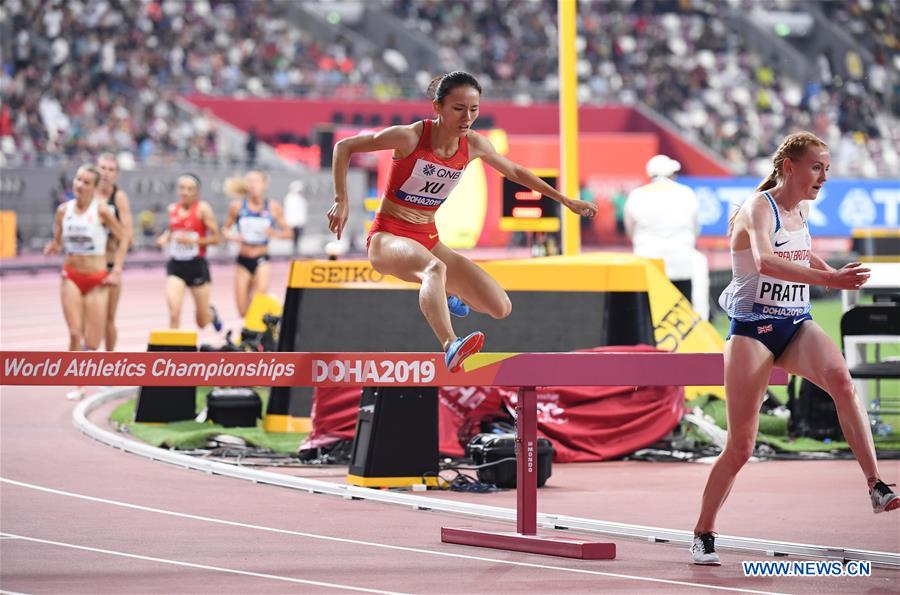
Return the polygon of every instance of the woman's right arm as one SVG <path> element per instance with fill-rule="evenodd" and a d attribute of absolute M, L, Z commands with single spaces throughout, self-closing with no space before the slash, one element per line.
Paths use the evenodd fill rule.
<path fill-rule="evenodd" d="M 222 234 L 225 240 L 236 242 L 242 242 L 242 237 L 235 229 L 238 214 L 241 208 L 241 204 L 240 200 L 232 200 L 229 204 L 229 209 L 222 227 Z"/>
<path fill-rule="evenodd" d="M 393 149 L 403 157 L 413 151 L 418 141 L 418 134 L 415 126 L 393 126 L 373 134 L 362 134 L 341 140 L 335 146 L 333 152 L 332 170 L 334 183 L 335 193 L 334 203 L 328 213 L 329 229 L 340 239 L 349 214 L 347 187 L 346 183 L 350 159 L 353 153 L 366 152 Z"/>
<path fill-rule="evenodd" d="M 220 234 L 213 210 L 210 204 L 205 201 L 201 201 L 198 211 L 203 222 L 208 232 L 205 237 L 198 238 L 198 245 L 205 246 L 218 245 L 220 238 Z"/>
<path fill-rule="evenodd" d="M 161 248 L 165 246 L 168 243 L 170 235 L 170 231 L 168 227 L 165 228 L 161 234 L 157 237 L 156 242 L 157 246 Z M 173 207 L 170 205 L 167 209 L 167 214 L 170 215 Z M 166 221 L 168 222 L 169 218 L 167 217 Z"/>
<path fill-rule="evenodd" d="M 46 244 L 43 251 L 45 255 L 55 254 L 61 251 L 62 247 L 62 222 L 64 214 L 65 202 L 57 208 L 54 221 L 54 238 Z"/>

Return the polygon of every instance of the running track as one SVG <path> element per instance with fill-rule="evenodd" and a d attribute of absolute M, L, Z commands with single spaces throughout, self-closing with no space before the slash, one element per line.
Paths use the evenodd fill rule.
<path fill-rule="evenodd" d="M 490 522 L 363 501 L 348 501 L 192 472 L 125 454 L 85 438 L 71 426 L 71 405 L 57 388 L 2 388 L 0 416 L 0 589 L 13 592 L 222 593 L 269 592 L 468 592 L 721 592 L 725 590 L 812 593 L 842 592 L 900 593 L 900 572 L 877 568 L 869 578 L 744 578 L 739 561 L 762 557 L 725 551 L 720 569 L 692 566 L 683 547 L 617 538 L 617 561 L 578 561 L 441 544 L 440 525 L 492 526 Z M 747 467 L 722 517 L 723 534 L 900 552 L 900 515 L 871 515 L 858 470 L 852 462 L 771 462 Z M 557 466 L 548 488 L 540 491 L 540 511 L 683 529 L 691 528 L 706 466 L 620 463 Z M 4 349 L 63 349 L 67 341 L 58 301 L 58 277 L 46 274 L 35 276 L 8 275 L 0 279 L 0 347 Z M 128 271 L 120 318 L 120 350 L 144 349 L 149 329 L 166 324 L 160 270 Z M 231 299 L 231 270 L 214 267 L 215 299 L 229 327 L 240 324 Z M 512 493 L 485 495 L 441 495 L 491 505 L 512 506 Z M 283 288 L 287 265 L 275 265 L 272 287 Z M 883 471 L 894 481 L 900 474 L 900 464 L 883 462 Z M 322 470 L 289 473 L 321 476 Z M 214 339 L 213 333 L 202 333 L 201 340 Z"/>

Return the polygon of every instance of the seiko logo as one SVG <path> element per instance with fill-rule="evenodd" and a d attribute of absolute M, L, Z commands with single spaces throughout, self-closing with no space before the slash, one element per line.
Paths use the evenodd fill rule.
<path fill-rule="evenodd" d="M 668 351 L 676 351 L 681 342 L 687 338 L 700 322 L 700 317 L 693 309 L 689 301 L 681 296 L 676 303 L 662 318 L 654 330 L 657 348 Z"/>
<path fill-rule="evenodd" d="M 348 266 L 344 267 L 330 266 L 319 266 L 312 267 L 309 280 L 313 283 L 377 283 L 382 281 L 384 276 L 370 267 L 362 266 Z"/>

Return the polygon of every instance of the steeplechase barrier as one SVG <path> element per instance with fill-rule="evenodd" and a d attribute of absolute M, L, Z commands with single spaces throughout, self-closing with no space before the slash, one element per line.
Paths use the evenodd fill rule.
<path fill-rule="evenodd" d="M 442 527 L 442 542 L 584 559 L 613 559 L 616 553 L 615 544 L 555 536 L 537 536 L 537 386 L 629 386 L 720 385 L 724 382 L 722 354 L 650 353 L 480 353 L 469 358 L 460 372 L 450 373 L 443 364 L 443 353 L 240 353 L 116 352 L 0 352 L 0 385 L 83 386 L 306 386 L 317 387 L 396 386 L 494 386 L 517 387 L 519 395 L 516 408 L 517 505 L 516 532 L 485 531 L 467 527 Z M 770 375 L 770 384 L 787 384 L 787 373 L 775 367 Z"/>

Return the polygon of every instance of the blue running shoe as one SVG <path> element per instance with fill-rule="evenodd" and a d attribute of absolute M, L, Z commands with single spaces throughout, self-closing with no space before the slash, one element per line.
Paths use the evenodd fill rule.
<path fill-rule="evenodd" d="M 445 362 L 450 372 L 457 372 L 461 367 L 465 359 L 474 354 L 479 352 L 483 346 L 484 342 L 484 334 L 476 331 L 462 338 L 457 338 L 450 346 L 447 350 L 445 356 Z"/>
<path fill-rule="evenodd" d="M 449 310 L 452 315 L 459 317 L 466 317 L 470 312 L 469 306 L 462 301 L 459 297 L 451 295 L 449 296 L 447 301 Z"/>
<path fill-rule="evenodd" d="M 221 320 L 215 307 L 211 305 L 209 307 L 212 318 L 211 322 L 216 331 L 216 332 L 220 332 L 223 328 L 223 324 Z"/>

